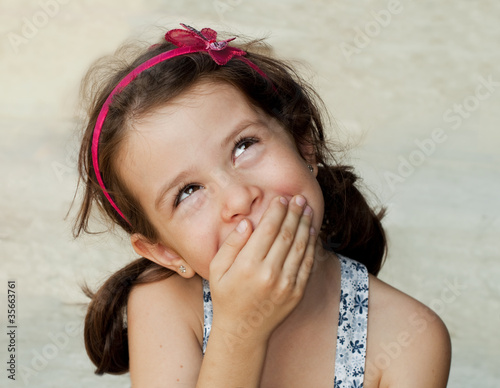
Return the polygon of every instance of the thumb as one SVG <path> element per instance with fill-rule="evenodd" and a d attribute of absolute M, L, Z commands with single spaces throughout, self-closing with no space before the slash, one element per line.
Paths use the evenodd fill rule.
<path fill-rule="evenodd" d="M 231 233 L 227 237 L 210 264 L 210 281 L 217 281 L 221 279 L 231 266 L 251 234 L 251 226 L 247 219 L 243 219 Z"/>

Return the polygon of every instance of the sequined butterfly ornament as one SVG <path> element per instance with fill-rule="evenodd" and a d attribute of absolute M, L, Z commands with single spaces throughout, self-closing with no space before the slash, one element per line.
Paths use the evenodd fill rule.
<path fill-rule="evenodd" d="M 229 60 L 235 56 L 244 56 L 246 52 L 238 48 L 229 46 L 228 42 L 234 41 L 235 37 L 217 42 L 217 32 L 209 28 L 203 28 L 200 32 L 193 27 L 180 23 L 186 29 L 174 29 L 167 32 L 164 38 L 178 47 L 188 47 L 202 51 L 206 51 L 218 65 L 225 65 Z"/>

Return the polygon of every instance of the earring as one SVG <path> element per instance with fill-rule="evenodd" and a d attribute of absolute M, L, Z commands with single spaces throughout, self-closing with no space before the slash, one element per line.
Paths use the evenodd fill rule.
<path fill-rule="evenodd" d="M 314 171 L 314 169 L 312 165 L 308 164 L 307 166 L 311 173 L 315 172 Z"/>
<path fill-rule="evenodd" d="M 186 267 L 182 265 L 180 266 L 179 267 L 179 271 L 182 273 L 186 273 Z"/>

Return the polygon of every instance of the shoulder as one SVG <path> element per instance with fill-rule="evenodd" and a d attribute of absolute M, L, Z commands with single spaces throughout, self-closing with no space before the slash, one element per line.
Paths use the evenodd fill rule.
<path fill-rule="evenodd" d="M 424 386 L 431 388 L 445 387 L 447 382 L 451 358 L 451 345 L 449 333 L 445 325 L 437 314 L 420 302 L 371 275 L 370 276 L 370 300 L 369 305 L 367 358 L 365 378 L 378 380 L 381 387 L 394 387 L 407 388 Z"/>
<path fill-rule="evenodd" d="M 195 316 L 199 315 L 200 307 L 202 303 L 202 280 L 198 276 L 188 279 L 183 278 L 176 273 L 168 278 L 154 282 L 136 285 L 131 290 L 127 303 L 128 315 L 148 310 L 148 315 L 159 314 L 166 312 L 171 308 L 182 307 L 181 311 L 175 310 L 177 316 L 188 317 L 194 313 Z M 156 307 L 152 311 L 150 307 Z"/>
<path fill-rule="evenodd" d="M 155 282 L 134 286 L 129 296 L 127 306 L 127 316 L 131 380 L 134 386 L 156 386 L 160 380 L 164 384 L 169 381 L 195 381 L 200 367 L 202 358 L 201 349 L 201 343 L 203 339 L 203 300 L 202 281 L 198 276 L 187 280 L 175 274 L 168 278 Z"/>

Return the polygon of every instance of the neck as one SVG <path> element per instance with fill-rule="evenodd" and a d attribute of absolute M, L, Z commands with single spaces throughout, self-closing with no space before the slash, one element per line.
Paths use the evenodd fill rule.
<path fill-rule="evenodd" d="M 340 266 L 335 253 L 324 249 L 319 238 L 316 244 L 315 260 L 303 298 L 292 314 L 293 315 L 308 316 L 312 316 L 316 313 L 320 312 L 332 299 L 325 296 L 330 295 L 336 301 L 339 297 L 340 284 Z"/>

